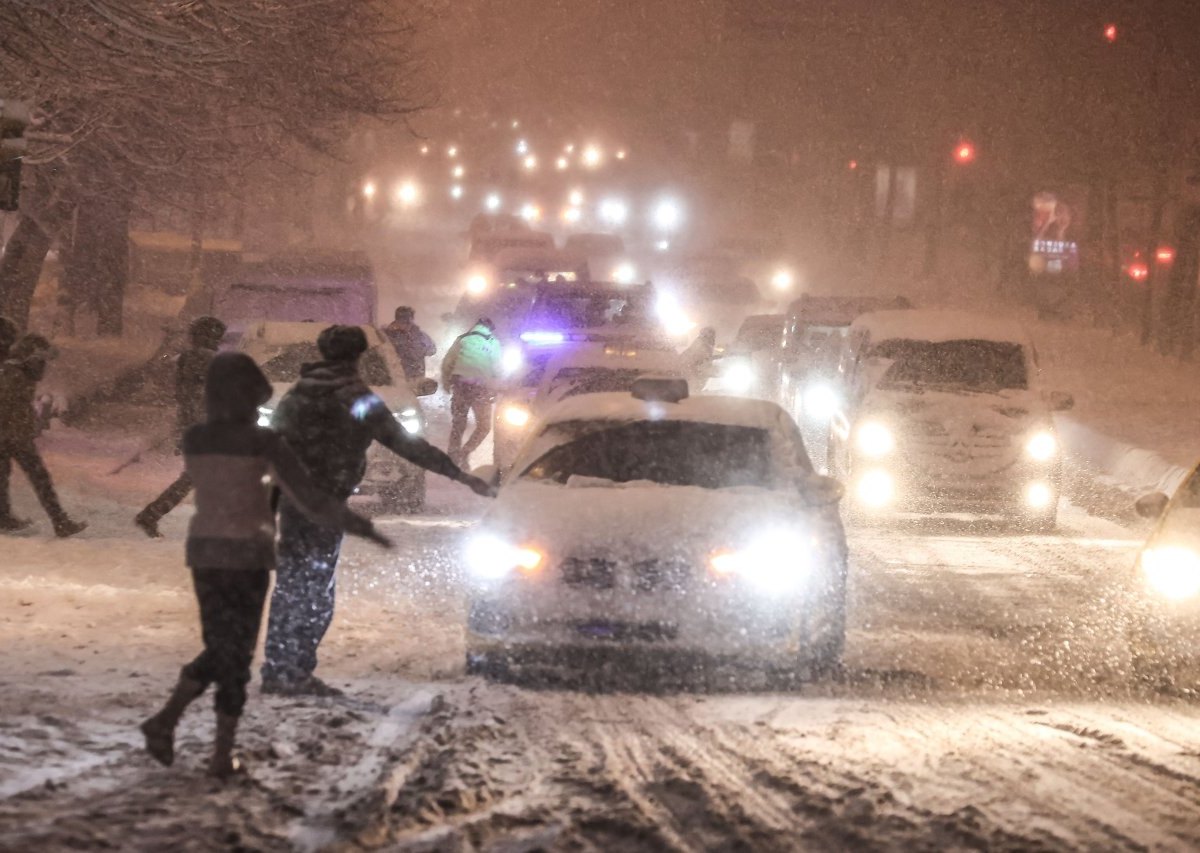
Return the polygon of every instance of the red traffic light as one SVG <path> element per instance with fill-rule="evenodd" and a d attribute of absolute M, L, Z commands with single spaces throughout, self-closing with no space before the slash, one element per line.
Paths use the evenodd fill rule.
<path fill-rule="evenodd" d="M 974 145 L 968 141 L 960 141 L 956 146 L 954 150 L 954 158 L 957 163 L 962 164 L 968 164 L 972 162 L 976 159 L 976 150 Z"/>
<path fill-rule="evenodd" d="M 1110 23 L 1105 26 L 1103 31 L 1104 37 L 1109 43 L 1115 43 L 1119 34 L 1117 26 L 1112 23 Z"/>

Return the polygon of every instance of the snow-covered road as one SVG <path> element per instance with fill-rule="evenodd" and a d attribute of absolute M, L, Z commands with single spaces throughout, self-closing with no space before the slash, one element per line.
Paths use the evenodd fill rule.
<path fill-rule="evenodd" d="M 351 542 L 340 577 L 339 612 L 322 659 L 322 674 L 349 689 L 352 700 L 284 700 L 252 694 L 242 743 L 253 773 L 223 790 L 199 773 L 212 727 L 207 708 L 188 714 L 176 768 L 160 769 L 140 753 L 134 725 L 152 708 L 197 642 L 192 603 L 179 557 L 182 517 L 171 521 L 166 542 L 142 542 L 124 525 L 129 501 L 116 495 L 100 507 L 86 538 L 55 543 L 34 536 L 4 539 L 0 631 L 0 850 L 220 850 L 382 846 L 388 849 L 780 850 L 800 848 L 1193 848 L 1200 843 L 1200 706 L 1127 687 L 1128 652 L 1112 587 L 1129 565 L 1136 542 L 1131 532 L 1067 506 L 1060 536 L 1021 536 L 977 523 L 912 521 L 852 531 L 851 615 L 846 678 L 781 693 L 748 682 L 735 689 L 588 692 L 492 684 L 462 675 L 462 605 L 455 556 L 478 506 L 450 491 L 436 489 L 434 516 L 384 521 L 401 546 L 391 555 Z"/>

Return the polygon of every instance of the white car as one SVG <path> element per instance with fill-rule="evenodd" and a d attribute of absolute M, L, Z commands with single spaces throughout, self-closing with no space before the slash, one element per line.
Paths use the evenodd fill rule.
<path fill-rule="evenodd" d="M 273 394 L 270 402 L 260 408 L 260 425 L 268 426 L 280 399 L 297 382 L 302 365 L 322 360 L 316 344 L 317 336 L 326 324 L 312 323 L 265 322 L 250 327 L 239 341 L 239 349 L 257 362 L 272 385 Z M 385 403 L 403 428 L 411 434 L 422 435 L 425 429 L 425 418 L 415 390 L 405 377 L 402 365 L 392 346 L 377 329 L 371 326 L 361 326 L 368 340 L 368 350 L 360 359 L 359 368 L 362 379 Z M 376 496 L 387 512 L 417 512 L 423 507 L 425 495 L 425 471 L 401 458 L 375 442 L 368 452 L 368 465 L 366 477 L 358 493 L 365 496 Z"/>
<path fill-rule="evenodd" d="M 494 463 L 502 472 L 507 471 L 542 411 L 560 400 L 582 394 L 610 392 L 630 392 L 635 381 L 647 376 L 684 378 L 679 356 L 671 350 L 649 349 L 634 343 L 604 344 L 588 343 L 581 348 L 573 349 L 554 357 L 544 366 L 534 362 L 520 384 L 504 392 L 499 398 L 494 417 Z"/>
<path fill-rule="evenodd" d="M 1061 456 L 1052 413 L 1074 405 L 1071 396 L 1042 389 L 1035 348 L 1019 322 L 965 312 L 913 310 L 871 312 L 856 319 L 850 327 L 839 370 L 845 378 L 845 398 L 831 421 L 829 471 L 851 485 L 854 507 L 871 512 L 899 509 L 920 512 L 982 512 L 1007 514 L 1040 531 L 1055 528 L 1061 479 Z"/>
<path fill-rule="evenodd" d="M 837 507 L 841 486 L 814 473 L 795 424 L 775 403 L 724 397 L 689 397 L 683 380 L 642 379 L 630 393 L 587 394 L 567 398 L 551 407 L 538 421 L 492 507 L 467 542 L 464 556 L 470 585 L 466 660 L 469 671 L 502 674 L 514 667 L 556 666 L 597 651 L 694 655 L 802 674 L 838 664 L 844 640 L 847 549 Z"/>

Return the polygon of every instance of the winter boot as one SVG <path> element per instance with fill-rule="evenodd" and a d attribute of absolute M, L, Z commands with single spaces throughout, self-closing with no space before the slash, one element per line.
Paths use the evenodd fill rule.
<path fill-rule="evenodd" d="M 218 712 L 213 753 L 208 770 L 209 774 L 221 780 L 225 780 L 240 770 L 240 762 L 232 755 L 239 718 Z"/>
<path fill-rule="evenodd" d="M 140 728 L 145 737 L 145 744 L 147 752 L 163 765 L 170 766 L 174 759 L 174 737 L 175 729 L 186 707 L 205 691 L 205 685 L 200 682 L 181 676 L 165 705 L 157 714 L 143 722 Z"/>
<path fill-rule="evenodd" d="M 149 538 L 154 539 L 162 538 L 163 534 L 159 531 L 158 524 L 158 519 L 145 511 L 143 511 L 134 518 L 134 524 L 142 530 Z"/>
<path fill-rule="evenodd" d="M 78 522 L 67 518 L 65 518 L 54 523 L 54 531 L 56 536 L 60 538 L 67 538 L 77 534 L 85 530 L 88 526 L 86 522 Z"/>

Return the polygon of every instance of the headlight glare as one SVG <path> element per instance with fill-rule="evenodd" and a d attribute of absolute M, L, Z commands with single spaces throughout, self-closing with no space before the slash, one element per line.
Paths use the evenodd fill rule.
<path fill-rule="evenodd" d="M 825 383 L 815 383 L 808 386 L 804 393 L 803 400 L 803 411 L 805 416 L 811 420 L 825 422 L 829 420 L 838 407 L 838 399 L 837 395 L 831 386 Z"/>
<path fill-rule="evenodd" d="M 501 360 L 501 369 L 505 376 L 511 376 L 521 369 L 524 363 L 524 357 L 520 348 L 511 345 L 502 351 Z"/>
<path fill-rule="evenodd" d="M 879 458 L 889 454 L 895 449 L 895 441 L 891 430 L 882 423 L 875 421 L 868 421 L 859 427 L 856 437 L 857 448 L 861 454 L 869 458 Z"/>
<path fill-rule="evenodd" d="M 509 404 L 503 407 L 501 415 L 504 422 L 512 427 L 521 428 L 525 427 L 529 422 L 531 418 L 531 412 L 527 407 L 517 404 Z"/>
<path fill-rule="evenodd" d="M 268 406 L 259 406 L 257 409 L 258 414 L 257 423 L 259 427 L 270 427 L 273 419 L 274 409 Z"/>
<path fill-rule="evenodd" d="M 1043 430 L 1036 433 L 1030 437 L 1026 444 L 1026 454 L 1035 461 L 1042 462 L 1050 461 L 1058 454 L 1058 443 L 1053 433 L 1047 430 Z"/>
<path fill-rule="evenodd" d="M 739 359 L 728 364 L 723 373 L 723 379 L 729 391 L 735 394 L 743 394 L 752 390 L 757 383 L 757 377 L 752 365 L 747 360 Z"/>
<path fill-rule="evenodd" d="M 529 546 L 515 546 L 497 536 L 484 534 L 472 538 L 467 543 L 465 556 L 468 570 L 473 577 L 479 580 L 500 580 L 517 570 L 527 573 L 533 573 L 540 569 L 544 561 L 544 555 L 536 548 Z"/>
<path fill-rule="evenodd" d="M 1140 561 L 1141 569 L 1148 585 L 1153 591 L 1165 598 L 1175 601 L 1180 601 L 1200 595 L 1200 555 L 1190 548 L 1178 546 L 1149 547 L 1142 553 Z"/>
<path fill-rule="evenodd" d="M 761 533 L 742 548 L 717 550 L 708 558 L 711 575 L 719 579 L 740 578 L 764 593 L 790 592 L 804 583 L 811 569 L 816 544 L 815 539 L 790 530 L 774 530 Z"/>

